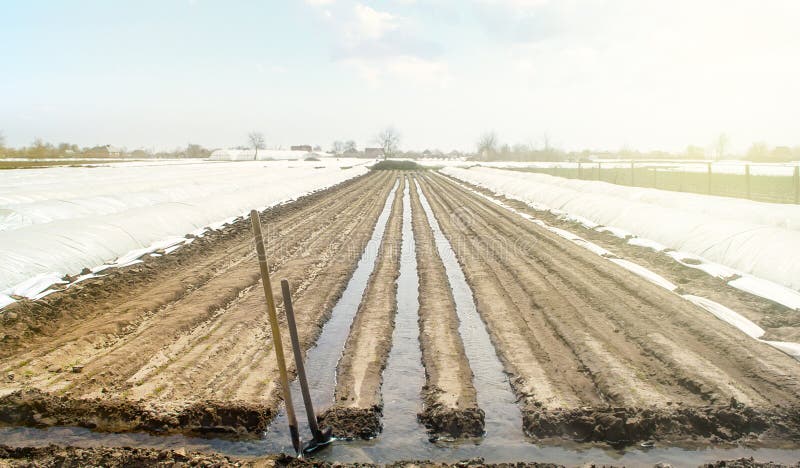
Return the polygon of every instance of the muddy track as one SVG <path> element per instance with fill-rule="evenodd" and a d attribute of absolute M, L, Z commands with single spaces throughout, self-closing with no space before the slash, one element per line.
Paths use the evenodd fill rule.
<path fill-rule="evenodd" d="M 263 430 L 274 413 L 278 400 L 269 329 L 266 322 L 264 299 L 257 286 L 259 279 L 247 222 L 240 222 L 218 240 L 209 242 L 191 256 L 184 254 L 187 273 L 179 263 L 166 279 L 161 271 L 127 297 L 115 292 L 99 304 L 90 298 L 81 307 L 81 296 L 69 298 L 67 311 L 52 314 L 59 322 L 16 346 L 16 354 L 0 362 L 0 367 L 14 374 L 1 389 L 0 421 L 18 424 L 76 424 L 105 430 L 198 431 L 224 431 L 243 432 Z M 300 337 L 305 350 L 313 343 L 352 274 L 391 187 L 390 174 L 372 174 L 301 202 L 299 207 L 280 209 L 267 214 L 268 254 L 275 279 L 289 278 L 295 300 Z M 123 272 L 111 278 L 112 282 L 131 281 Z"/>
<path fill-rule="evenodd" d="M 397 310 L 396 283 L 400 267 L 400 250 L 402 242 L 403 198 L 404 178 L 400 178 L 383 238 L 379 249 L 375 267 L 371 274 L 351 327 L 342 356 L 338 364 L 334 405 L 326 411 L 323 417 L 324 424 L 330 426 L 337 438 L 361 438 L 366 439 L 374 437 L 381 431 L 382 400 L 381 395 L 382 374 L 391 349 L 395 315 Z"/>
<path fill-rule="evenodd" d="M 443 264 L 434 241 L 433 233 L 417 194 L 416 184 L 412 184 L 411 191 L 413 230 L 416 243 L 416 255 L 419 280 L 419 314 L 420 338 L 427 385 L 423 390 L 424 408 L 418 419 L 436 436 L 455 437 L 478 437 L 484 432 L 484 413 L 478 407 L 472 374 L 459 333 L 459 322 L 451 289 Z"/>
<path fill-rule="evenodd" d="M 747 339 L 673 293 L 656 286 L 518 216 L 471 193 L 441 176 L 425 176 L 421 184 L 442 228 L 452 244 L 476 298 L 476 302 L 521 403 L 528 433 L 538 437 L 565 436 L 585 440 L 628 441 L 654 437 L 714 436 L 723 439 L 736 439 L 752 432 L 784 437 L 797 437 L 798 379 L 800 368 L 794 360 L 767 346 Z"/>
<path fill-rule="evenodd" d="M 560 468 L 564 466 L 560 464 L 530 461 L 511 463 L 487 463 L 480 458 L 448 463 L 420 460 L 395 462 L 387 464 L 363 463 L 343 463 L 323 461 L 312 458 L 299 459 L 285 455 L 273 455 L 258 457 L 236 457 L 204 452 L 188 451 L 183 448 L 170 450 L 160 449 L 117 447 L 79 447 L 51 445 L 40 447 L 11 447 L 0 445 L 0 466 L 17 468 L 68 467 L 82 468 L 87 466 L 120 467 L 160 467 L 193 466 L 272 468 L 278 467 L 365 468 L 379 467 L 396 468 L 445 468 L 449 467 L 470 468 Z M 742 458 L 698 465 L 702 468 L 726 467 L 731 468 L 799 468 L 800 463 L 785 464 L 766 461 L 759 461 L 752 458 Z M 671 466 L 660 463 L 653 466 Z M 602 465 L 609 468 L 615 465 Z M 596 466 L 584 464 L 580 466 Z"/>

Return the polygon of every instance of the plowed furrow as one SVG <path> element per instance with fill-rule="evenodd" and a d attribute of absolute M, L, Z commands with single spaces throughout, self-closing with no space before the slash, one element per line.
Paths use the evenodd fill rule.
<path fill-rule="evenodd" d="M 439 255 L 432 231 L 416 190 L 416 184 L 411 184 L 412 224 L 416 247 L 417 268 L 419 277 L 419 315 L 420 337 L 426 382 L 423 394 L 424 406 L 421 420 L 431 432 L 448 437 L 479 436 L 483 433 L 484 421 L 483 413 L 478 407 L 476 391 L 473 384 L 473 376 L 459 332 L 459 320 L 454 299 L 444 265 Z"/>
<path fill-rule="evenodd" d="M 669 292 L 623 272 L 603 259 L 584 252 L 567 242 L 505 210 L 475 197 L 469 197 L 470 206 L 480 213 L 479 219 L 492 219 L 497 235 L 518 238 L 531 231 L 535 232 L 533 255 L 524 258 L 545 280 L 540 286 L 545 291 L 555 291 L 576 304 L 582 303 L 591 314 L 580 313 L 582 321 L 593 329 L 592 335 L 604 334 L 615 349 L 613 355 L 624 356 L 636 349 L 649 365 L 642 368 L 649 380 L 669 385 L 677 384 L 684 389 L 673 387 L 674 394 L 680 395 L 688 391 L 707 401 L 726 401 L 731 397 L 747 397 L 742 401 L 752 404 L 763 403 L 764 380 L 778 382 L 767 386 L 778 390 L 780 396 L 787 397 L 786 389 L 779 376 L 785 371 L 796 367 L 775 353 L 768 354 L 783 363 L 784 371 L 777 373 L 754 364 L 759 353 L 749 346 L 742 349 L 738 332 L 725 327 Z M 655 340 L 649 335 L 654 329 L 668 334 L 674 342 L 683 343 L 681 353 L 665 348 L 662 340 Z M 699 362 L 712 355 L 717 373 L 706 372 L 699 374 L 686 362 Z M 615 340 L 609 331 L 624 338 Z M 755 382 L 747 378 L 752 375 L 759 376 Z M 635 293 L 631 291 L 631 285 L 636 285 Z M 746 358 L 736 359 L 744 354 Z"/>
<path fill-rule="evenodd" d="M 112 402 L 141 398 L 145 407 L 182 411 L 190 418 L 212 418 L 212 422 L 219 410 L 212 405 L 199 412 L 193 408 L 204 401 L 230 402 L 242 408 L 232 423 L 253 430 L 264 424 L 263 418 L 251 418 L 248 407 L 273 407 L 278 402 L 273 383 L 276 374 L 263 297 L 257 285 L 258 269 L 252 255 L 252 238 L 242 234 L 239 247 L 223 246 L 224 254 L 239 252 L 240 258 L 223 262 L 206 283 L 193 288 L 176 301 L 152 311 L 145 308 L 146 298 L 131 298 L 131 302 L 114 307 L 137 315 L 136 322 L 120 319 L 118 324 L 106 322 L 115 317 L 108 313 L 92 322 L 65 331 L 67 336 L 47 353 L 34 358 L 37 365 L 51 365 L 55 362 L 82 365 L 82 373 L 47 373 L 43 376 L 29 376 L 25 385 L 47 391 L 64 390 L 72 398 L 92 398 Z M 274 279 L 289 278 L 294 289 L 300 336 L 305 348 L 314 342 L 324 320 L 341 294 L 369 238 L 394 176 L 384 173 L 371 175 L 345 187 L 342 194 L 330 197 L 315 210 L 313 205 L 291 217 L 299 226 L 292 226 L 280 218 L 273 220 L 268 228 L 268 250 Z M 114 417 L 125 419 L 132 416 L 110 415 L 104 410 L 105 424 L 115 424 Z M 83 424 L 80 414 L 61 415 L 61 420 L 76 418 Z M 160 418 L 160 414 L 140 415 L 136 419 Z M 169 419 L 169 424 L 191 425 L 179 419 Z M 83 403 L 70 400 L 68 406 L 76 408 Z M 78 412 L 65 407 L 64 412 Z"/>
<path fill-rule="evenodd" d="M 382 375 L 391 349 L 395 315 L 397 310 L 396 281 L 399 274 L 400 249 L 402 243 L 403 195 L 405 183 L 402 177 L 396 191 L 386 228 L 378 252 L 375 267 L 370 276 L 349 332 L 342 355 L 337 367 L 334 405 L 326 411 L 325 421 L 333 430 L 337 437 L 355 437 L 370 438 L 376 436 L 381 430 L 382 401 L 381 396 Z"/>

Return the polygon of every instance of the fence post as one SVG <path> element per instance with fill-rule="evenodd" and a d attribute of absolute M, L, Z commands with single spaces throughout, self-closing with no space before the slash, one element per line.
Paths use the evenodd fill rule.
<path fill-rule="evenodd" d="M 751 199 L 751 177 L 750 166 L 748 163 L 745 168 L 746 186 L 746 197 L 747 199 Z"/>
<path fill-rule="evenodd" d="M 800 166 L 796 166 L 794 169 L 794 200 L 795 204 L 800 204 Z"/>
<path fill-rule="evenodd" d="M 712 192 L 712 163 L 710 162 L 708 163 L 707 164 L 707 184 L 708 182 L 707 193 L 710 195 Z"/>

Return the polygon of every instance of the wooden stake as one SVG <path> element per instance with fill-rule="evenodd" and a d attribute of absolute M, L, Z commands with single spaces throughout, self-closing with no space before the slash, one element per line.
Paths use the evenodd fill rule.
<path fill-rule="evenodd" d="M 745 175 L 746 181 L 746 197 L 747 199 L 751 199 L 751 176 L 750 165 L 748 164 L 745 169 L 746 169 Z"/>
<path fill-rule="evenodd" d="M 707 164 L 707 193 L 710 195 L 712 192 L 712 163 L 710 162 L 708 163 Z"/>
<path fill-rule="evenodd" d="M 310 428 L 315 441 L 322 444 L 326 439 L 319 427 L 316 415 L 314 411 L 310 393 L 298 336 L 295 318 L 288 280 L 281 280 L 281 285 L 284 304 L 297 371 L 303 399 Z"/>
<path fill-rule="evenodd" d="M 292 442 L 296 454 L 301 454 L 302 450 L 296 417 L 294 411 L 287 373 L 280 330 L 270 280 L 259 215 L 256 210 L 252 210 L 250 214 L 255 240 L 256 248 L 261 274 L 263 287 L 267 305 L 267 310 L 271 327 L 273 342 L 280 375 L 280 379 L 289 425 Z"/>

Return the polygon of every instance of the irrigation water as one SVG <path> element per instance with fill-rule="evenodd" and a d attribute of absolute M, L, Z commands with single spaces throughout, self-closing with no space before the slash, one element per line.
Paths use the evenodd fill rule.
<path fill-rule="evenodd" d="M 485 437 L 467 440 L 429 442 L 424 427 L 415 420 L 420 408 L 420 394 L 424 381 L 418 333 L 418 281 L 414 239 L 411 224 L 410 183 L 404 188 L 401 264 L 397 285 L 398 297 L 393 344 L 384 374 L 382 390 L 384 403 L 383 432 L 373 440 L 337 441 L 313 456 L 319 460 L 386 463 L 402 460 L 455 461 L 479 457 L 489 462 L 535 461 L 557 463 L 573 466 L 587 463 L 638 466 L 650 466 L 659 462 L 682 466 L 695 466 L 706 462 L 745 457 L 784 463 L 796 463 L 800 455 L 797 450 L 787 449 L 732 447 L 720 448 L 668 447 L 613 449 L 608 446 L 565 442 L 558 445 L 536 445 L 523 434 L 520 413 L 508 382 L 485 327 L 475 307 L 471 292 L 448 240 L 443 234 L 424 194 L 415 186 L 430 225 L 453 292 L 460 324 L 459 329 L 474 376 L 479 406 L 485 411 Z M 281 411 L 263 438 L 252 440 L 193 437 L 180 435 L 160 436 L 143 433 L 96 433 L 88 429 L 72 427 L 53 427 L 45 429 L 21 427 L 1 427 L 0 434 L 1 443 L 13 446 L 40 446 L 55 444 L 89 447 L 111 446 L 212 451 L 235 456 L 259 456 L 279 452 L 292 453 L 285 412 Z M 375 264 L 394 198 L 397 183 L 389 195 L 371 238 L 346 289 L 325 326 L 315 347 L 308 351 L 306 362 L 313 400 L 319 412 L 333 402 L 337 366 L 352 322 Z M 297 405 L 301 404 L 299 384 L 295 381 L 291 386 Z"/>
<path fill-rule="evenodd" d="M 320 413 L 333 403 L 336 384 L 336 369 L 344 348 L 351 326 L 372 272 L 376 263 L 381 244 L 392 208 L 399 182 L 396 182 L 387 198 L 372 235 L 363 252 L 355 270 L 340 299 L 332 310 L 331 317 L 325 324 L 315 346 L 308 351 L 305 364 L 312 401 L 316 412 Z M 264 442 L 270 452 L 293 453 L 285 408 L 283 407 L 268 429 Z M 296 410 L 305 415 L 300 406 L 302 402 L 299 382 L 296 378 L 291 385 L 292 395 L 296 396 L 295 402 Z"/>

